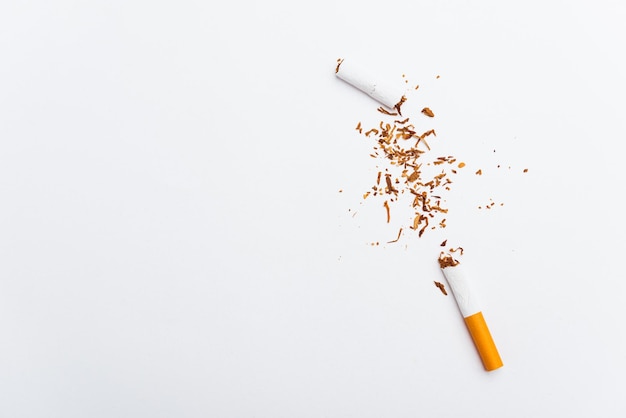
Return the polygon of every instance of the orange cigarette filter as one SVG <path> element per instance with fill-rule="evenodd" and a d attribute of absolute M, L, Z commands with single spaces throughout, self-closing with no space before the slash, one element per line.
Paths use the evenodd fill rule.
<path fill-rule="evenodd" d="M 487 371 L 491 371 L 499 368 L 503 366 L 503 363 L 494 342 L 484 318 L 482 312 L 477 312 L 477 313 L 464 318 L 466 324 L 477 349 L 484 366 Z"/>
<path fill-rule="evenodd" d="M 492 371 L 503 366 L 502 360 L 490 332 L 481 310 L 480 311 L 478 300 L 473 292 L 467 277 L 464 271 L 459 265 L 460 263 L 449 255 L 442 254 L 439 259 L 440 265 L 443 273 L 451 289 L 465 322 L 474 343 L 484 366 L 485 370 Z"/>

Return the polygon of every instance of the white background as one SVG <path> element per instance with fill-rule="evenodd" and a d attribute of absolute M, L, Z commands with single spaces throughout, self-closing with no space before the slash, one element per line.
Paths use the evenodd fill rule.
<path fill-rule="evenodd" d="M 626 90 L 624 52 L 626 9 L 619 1 L 337 2 L 75 1 L 6 1 L 0 3 L 0 416 L 5 417 L 621 417 L 625 416 L 626 330 L 624 255 L 626 228 L 623 199 Z M 377 173 L 369 141 L 354 130 L 357 122 L 377 123 L 377 103 L 333 76 L 338 57 L 363 58 L 390 78 L 421 85 L 403 110 L 418 121 L 422 104 L 435 110 L 433 151 L 456 156 L 468 164 L 446 199 L 450 211 L 446 229 L 426 232 L 420 240 L 409 234 L 393 245 L 398 225 L 385 223 L 381 200 L 362 200 Z M 444 281 L 435 261 L 444 239 L 465 249 L 463 261 L 472 276 L 505 367 L 485 373 L 452 297 L 443 297 L 432 281 Z M 504 206 L 479 210 L 490 198 Z"/>

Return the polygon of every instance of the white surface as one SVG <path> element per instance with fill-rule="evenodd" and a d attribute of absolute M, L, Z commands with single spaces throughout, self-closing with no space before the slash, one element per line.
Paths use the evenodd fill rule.
<path fill-rule="evenodd" d="M 623 377 L 626 373 L 625 280 L 620 264 L 626 233 L 622 195 L 626 69 L 622 56 L 625 10 L 622 2 L 360 2 L 278 2 L 4 1 L 0 11 L 0 417 L 578 417 L 624 417 Z M 381 203 L 361 200 L 375 175 L 370 144 L 353 129 L 358 121 L 377 120 L 377 104 L 333 75 L 337 58 L 349 55 L 372 59 L 381 69 L 421 85 L 415 100 L 402 108 L 408 114 L 428 104 L 435 112 L 436 150 L 462 158 L 468 165 L 447 198 L 450 209 L 448 228 L 394 244 L 368 245 L 395 238 L 397 225 L 384 223 Z M 443 239 L 465 248 L 463 263 L 470 269 L 505 366 L 494 373 L 485 373 L 452 296 L 444 297 L 432 283 L 443 278 L 436 261 Z M 505 206 L 478 210 L 491 199 Z"/>
<path fill-rule="evenodd" d="M 461 315 L 466 318 L 479 312 L 482 310 L 479 297 L 476 293 L 469 277 L 463 266 L 459 264 L 460 265 L 447 267 L 441 270 L 451 290 L 459 308 Z"/>

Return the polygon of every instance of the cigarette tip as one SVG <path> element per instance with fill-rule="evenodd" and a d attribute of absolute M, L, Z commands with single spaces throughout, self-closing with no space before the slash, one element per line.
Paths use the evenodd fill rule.
<path fill-rule="evenodd" d="M 438 259 L 441 270 L 442 269 L 449 267 L 453 267 L 459 264 L 460 264 L 460 262 L 452 257 L 451 255 L 443 252 L 441 252 L 439 257 Z"/>

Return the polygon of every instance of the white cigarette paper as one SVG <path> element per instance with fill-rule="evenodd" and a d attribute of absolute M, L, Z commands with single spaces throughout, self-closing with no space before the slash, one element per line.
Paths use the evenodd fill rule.
<path fill-rule="evenodd" d="M 443 268 L 442 271 L 452 291 L 460 311 L 464 318 L 475 314 L 481 311 L 478 299 L 472 288 L 463 268 L 459 265 L 452 267 Z"/>
<path fill-rule="evenodd" d="M 360 65 L 354 61 L 346 60 L 340 60 L 336 70 L 336 76 L 346 82 L 357 88 L 385 106 L 390 109 L 394 109 L 402 101 L 404 94 L 404 90 L 398 86 L 394 86 L 392 83 L 382 81 L 374 74 L 367 70 L 364 65 Z"/>

